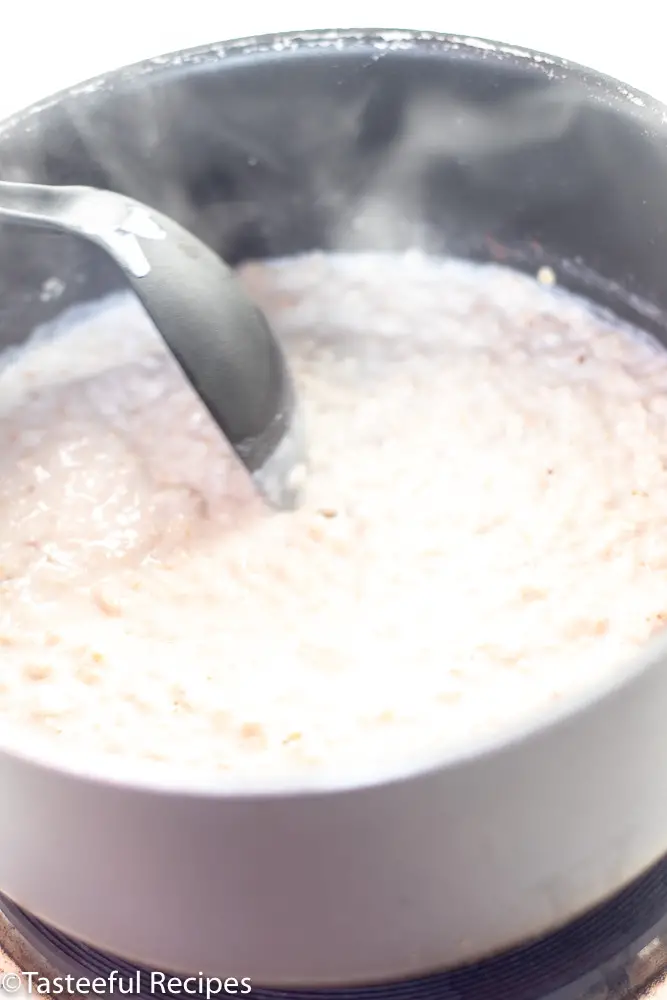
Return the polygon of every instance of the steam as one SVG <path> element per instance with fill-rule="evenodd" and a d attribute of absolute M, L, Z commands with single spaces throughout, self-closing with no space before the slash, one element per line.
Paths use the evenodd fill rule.
<path fill-rule="evenodd" d="M 424 179 L 432 168 L 443 170 L 465 164 L 473 177 L 493 169 L 502 157 L 527 147 L 536 147 L 559 140 L 572 128 L 582 109 L 582 92 L 567 84 L 553 84 L 543 89 L 519 94 L 504 102 L 483 106 L 468 99 L 435 92 L 405 106 L 400 130 L 387 147 L 356 201 L 347 204 L 336 225 L 333 240 L 335 249 L 348 252 L 372 246 L 380 250 L 392 250 L 407 245 L 442 251 L 442 230 L 439 224 L 436 232 L 424 216 L 423 197 Z"/>
<path fill-rule="evenodd" d="M 517 96 L 510 100 L 485 110 L 469 101 L 431 94 L 407 108 L 405 126 L 396 158 L 400 161 L 406 159 L 405 150 L 411 151 L 408 159 L 430 156 L 457 157 L 486 156 L 560 138 L 568 129 L 581 106 L 581 94 L 568 85 L 559 85 Z"/>
<path fill-rule="evenodd" d="M 415 87 L 410 74 L 393 73 L 387 53 L 378 51 L 362 69 L 341 62 L 338 80 L 332 62 L 330 91 L 318 82 L 315 97 L 294 87 L 288 74 L 249 73 L 242 86 L 230 86 L 228 102 L 216 80 L 198 73 L 128 92 L 117 104 L 112 88 L 108 104 L 95 105 L 98 95 L 70 102 L 61 110 L 63 138 L 51 133 L 48 144 L 61 146 L 64 161 L 90 163 L 89 178 L 75 181 L 114 188 L 166 213 L 225 255 L 243 231 L 264 234 L 269 252 L 283 252 L 283 247 L 389 251 L 413 247 L 443 253 L 443 239 L 457 227 L 457 182 L 473 185 L 469 202 L 458 211 L 461 231 L 470 227 L 471 213 L 480 209 L 475 192 L 499 191 L 483 222 L 500 228 L 516 208 L 502 205 L 502 183 L 517 194 L 511 159 L 521 149 L 545 150 L 539 197 L 562 184 L 559 172 L 580 118 L 592 100 L 580 84 L 546 75 L 500 99 L 492 87 L 492 73 L 477 78 L 463 59 L 460 80 Z M 620 151 L 612 148 L 614 128 L 603 142 L 590 116 L 583 138 L 594 161 L 579 178 L 568 175 L 567 184 L 590 184 L 599 161 L 601 177 L 613 151 L 617 174 Z M 438 218 L 430 211 L 428 186 L 451 191 L 440 200 Z M 26 179 L 27 170 L 10 168 L 2 174 L 9 179 Z M 559 152 L 561 166 L 549 163 L 549 145 Z M 487 78 L 489 90 L 481 96 L 477 84 Z M 275 106 L 282 102 L 288 113 L 276 117 Z M 43 178 L 66 184 L 70 177 Z M 464 88 L 465 78 L 473 80 L 474 90 Z M 496 182 L 501 171 L 508 180 Z"/>

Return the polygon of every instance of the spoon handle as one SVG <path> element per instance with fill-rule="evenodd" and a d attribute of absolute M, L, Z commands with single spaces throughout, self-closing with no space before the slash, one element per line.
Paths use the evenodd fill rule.
<path fill-rule="evenodd" d="M 111 254 L 130 279 L 143 277 L 151 268 L 136 238 L 164 239 L 166 234 L 154 221 L 148 209 L 139 203 L 114 192 L 79 186 L 55 186 L 13 182 L 0 182 L 0 219 L 25 225 L 54 229 L 83 237 L 96 243 Z"/>
<path fill-rule="evenodd" d="M 73 225 L 73 220 L 77 214 L 77 209 L 91 189 L 76 186 L 66 187 L 2 181 L 0 185 L 0 218 L 42 227 L 69 230 Z"/>
<path fill-rule="evenodd" d="M 67 217 L 72 201 L 79 196 L 80 188 L 65 188 L 31 184 L 8 182 L 0 182 L 0 217 L 42 227 L 59 228 L 68 228 Z"/>

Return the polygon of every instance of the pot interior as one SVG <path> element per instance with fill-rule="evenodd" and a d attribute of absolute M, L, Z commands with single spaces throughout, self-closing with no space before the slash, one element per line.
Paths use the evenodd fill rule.
<path fill-rule="evenodd" d="M 667 255 L 667 129 L 662 108 L 602 77 L 555 60 L 445 37 L 360 35 L 326 33 L 211 47 L 130 68 L 62 95 L 0 127 L 0 177 L 99 186 L 126 193 L 170 214 L 214 247 L 230 263 L 309 250 L 395 250 L 410 247 L 532 269 L 545 263 L 555 267 L 559 281 L 667 340 L 665 262 Z M 122 278 L 102 254 L 71 237 L 4 228 L 0 245 L 0 346 L 20 342 L 35 325 L 53 318 L 61 309 L 122 286 Z"/>

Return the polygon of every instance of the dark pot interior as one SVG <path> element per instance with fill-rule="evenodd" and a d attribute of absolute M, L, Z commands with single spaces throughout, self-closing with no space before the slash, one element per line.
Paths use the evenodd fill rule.
<path fill-rule="evenodd" d="M 127 193 L 169 214 L 197 233 L 230 262 L 312 249 L 393 249 L 413 246 L 480 259 L 495 259 L 530 268 L 546 262 L 555 267 L 560 280 L 667 339 L 665 262 L 667 258 L 667 133 L 662 107 L 594 74 L 567 64 L 433 36 L 388 44 L 371 34 L 290 38 L 275 46 L 271 39 L 212 48 L 135 67 L 78 89 L 0 127 L 0 177 L 101 186 Z M 101 254 L 69 237 L 3 228 L 0 244 L 0 344 L 20 341 L 32 327 L 72 304 L 118 287 L 123 280 Z"/>

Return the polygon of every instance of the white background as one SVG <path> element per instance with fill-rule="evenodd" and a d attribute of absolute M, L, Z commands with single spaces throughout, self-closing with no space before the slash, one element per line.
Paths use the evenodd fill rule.
<path fill-rule="evenodd" d="M 122 64 L 179 48 L 253 33 L 324 27 L 412 27 L 475 35 L 541 49 L 599 68 L 667 102 L 667 32 L 660 29 L 662 0 L 451 0 L 337 0 L 333 2 L 310 0 L 143 0 L 0 0 L 0 115 L 6 114 L 52 91 Z"/>

